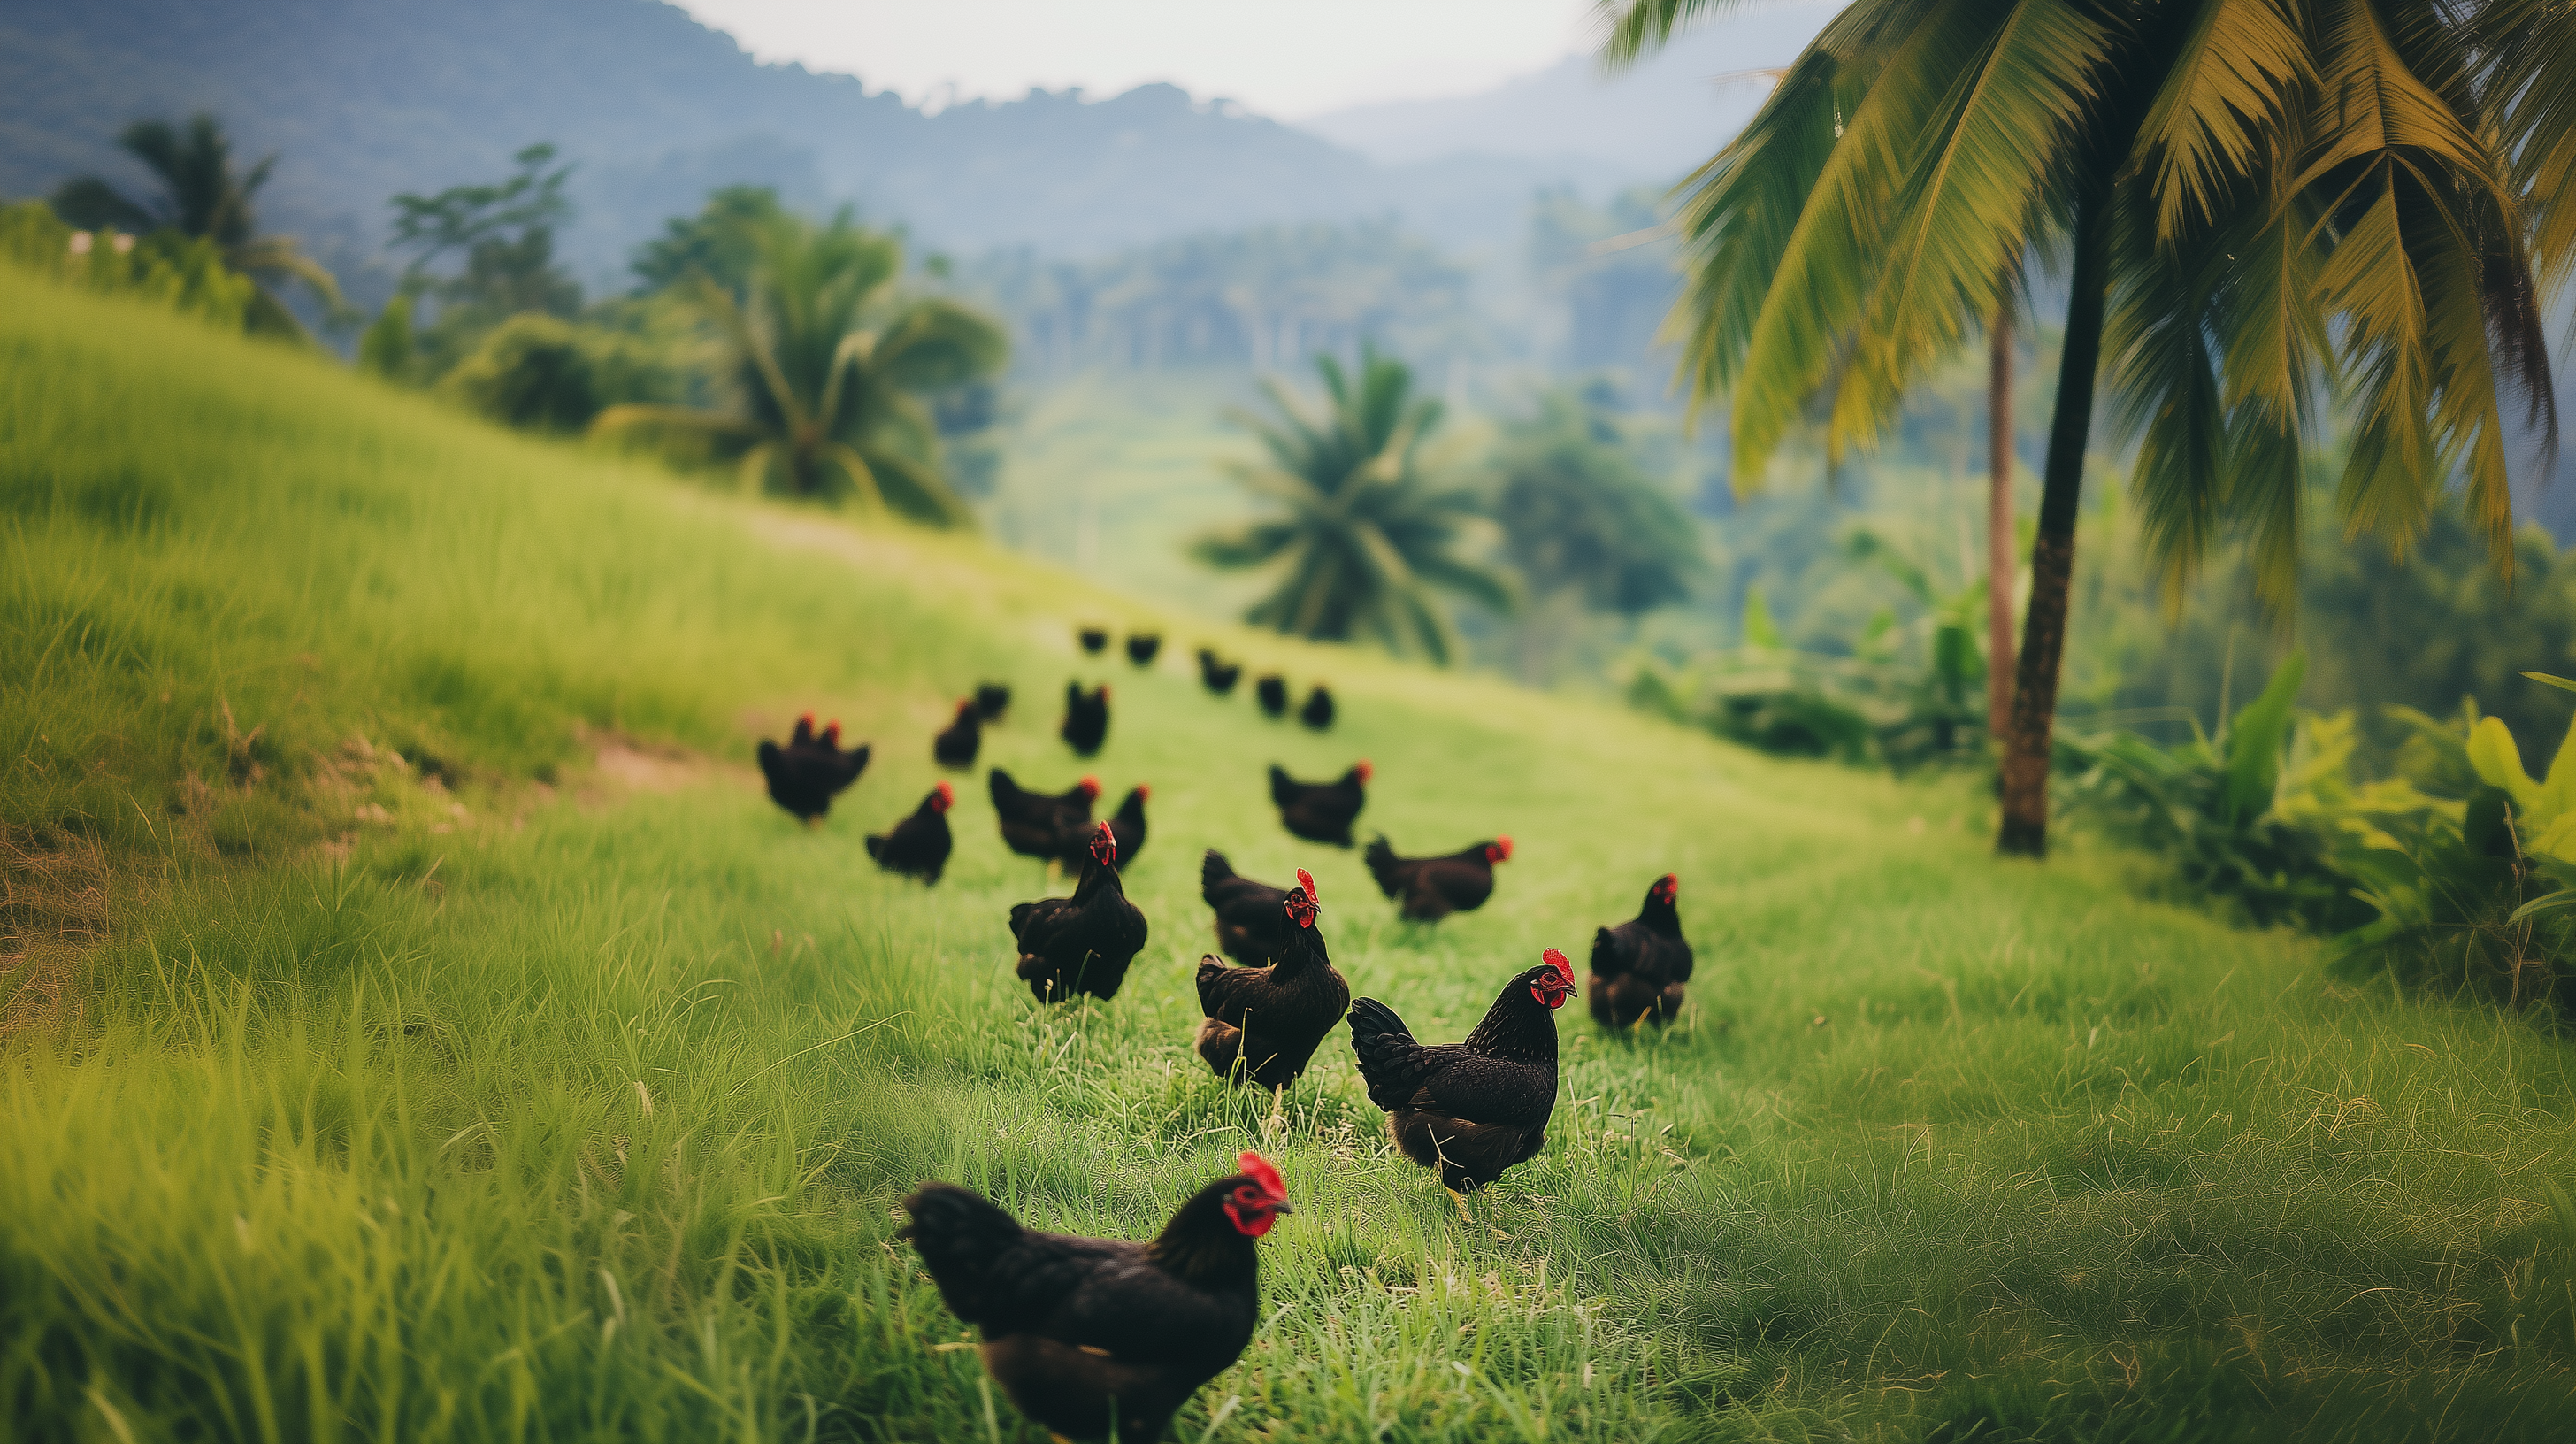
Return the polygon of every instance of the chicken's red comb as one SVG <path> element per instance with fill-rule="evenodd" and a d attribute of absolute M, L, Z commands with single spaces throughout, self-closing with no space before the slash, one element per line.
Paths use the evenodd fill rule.
<path fill-rule="evenodd" d="M 1548 949 L 1543 954 L 1543 961 L 1554 968 L 1562 978 L 1566 987 L 1572 989 L 1574 981 L 1569 961 L 1561 951 L 1554 949 Z"/>
<path fill-rule="evenodd" d="M 1151 793 L 1150 784 L 1139 783 L 1135 790 L 1140 798 L 1150 800 Z"/>
<path fill-rule="evenodd" d="M 799 719 L 801 723 L 810 729 L 813 725 L 814 721 L 814 714 L 809 711 L 802 714 Z"/>
<path fill-rule="evenodd" d="M 949 781 L 943 780 L 938 782 L 935 789 L 939 797 L 939 809 L 943 811 L 954 805 L 954 791 Z"/>
<path fill-rule="evenodd" d="M 1274 1165 L 1255 1152 L 1245 1151 L 1239 1155 L 1239 1171 L 1250 1178 L 1272 1198 L 1284 1201 L 1287 1197 L 1283 1178 Z"/>
<path fill-rule="evenodd" d="M 1514 849 L 1513 841 L 1509 835 L 1499 835 L 1496 840 L 1503 860 L 1508 860 L 1512 857 Z"/>
<path fill-rule="evenodd" d="M 1373 779 L 1373 765 L 1366 759 L 1361 759 L 1356 763 L 1355 770 L 1364 783 Z"/>
<path fill-rule="evenodd" d="M 1307 870 L 1300 868 L 1296 874 L 1300 884 L 1306 893 L 1310 901 L 1319 900 L 1319 892 L 1311 875 Z"/>
<path fill-rule="evenodd" d="M 1095 797 L 1101 792 L 1101 784 L 1095 775 L 1086 775 L 1079 780 L 1077 785 L 1088 794 Z"/>

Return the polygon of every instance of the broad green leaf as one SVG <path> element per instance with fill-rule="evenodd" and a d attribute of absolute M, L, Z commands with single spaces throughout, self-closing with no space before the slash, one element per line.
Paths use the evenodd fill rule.
<path fill-rule="evenodd" d="M 1743 638 L 1745 646 L 1777 650 L 1785 643 L 1772 617 L 1763 592 L 1758 584 L 1751 584 L 1746 589 L 1743 613 Z"/>
<path fill-rule="evenodd" d="M 2540 788 L 2524 770 L 2516 742 L 2503 722 L 2491 716 L 2478 721 L 2466 746 L 2466 757 L 2482 782 L 2507 793 L 2527 816 L 2537 811 L 2540 805 Z"/>
<path fill-rule="evenodd" d="M 2264 692 L 2231 720 L 2226 740 L 2227 796 L 2229 815 L 2240 821 L 2258 816 L 2271 806 L 2282 755 L 2292 722 L 2296 696 L 2304 677 L 2304 653 L 2294 651 L 2277 667 Z"/>

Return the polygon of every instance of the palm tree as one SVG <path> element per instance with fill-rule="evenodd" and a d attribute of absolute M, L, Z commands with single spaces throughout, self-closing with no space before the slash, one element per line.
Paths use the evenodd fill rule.
<path fill-rule="evenodd" d="M 161 184 L 161 194 L 134 199 L 94 175 L 64 182 L 51 201 L 56 212 L 76 227 L 113 227 L 140 234 L 166 228 L 215 243 L 229 268 L 257 279 L 283 277 L 304 281 L 336 316 L 345 306 L 333 275 L 303 252 L 293 236 L 258 234 L 253 198 L 266 183 L 278 157 L 273 153 L 242 173 L 234 168 L 226 135 L 214 116 L 200 112 L 179 127 L 160 119 L 133 122 L 119 135 L 118 145 L 149 169 Z M 264 287 L 254 300 L 248 322 L 253 330 L 301 337 L 305 332 L 289 311 Z"/>
<path fill-rule="evenodd" d="M 738 294 L 699 274 L 678 290 L 716 335 L 731 404 L 720 410 L 631 405 L 608 408 L 593 424 L 594 431 L 654 430 L 692 432 L 739 451 L 738 470 L 747 490 L 778 477 L 800 497 L 824 494 L 844 486 L 870 509 L 884 506 L 936 525 L 970 525 L 972 514 L 943 477 L 936 423 L 920 397 L 998 373 L 1007 358 L 1008 337 L 987 317 L 949 301 L 901 294 L 902 248 L 896 237 L 857 226 L 845 212 L 823 227 L 783 213 L 753 222 L 751 277 Z"/>
<path fill-rule="evenodd" d="M 2246 529 L 2266 600 L 2285 610 L 2295 597 L 2302 466 L 2316 439 L 2320 393 L 2339 382 L 2352 436 L 2338 499 L 2348 530 L 2409 542 L 2455 474 L 2500 566 L 2509 566 L 2511 525 L 2499 393 L 2518 383 L 2534 415 L 2555 432 L 2524 208 L 2481 81 L 2479 35 L 2464 8 L 2370 0 L 1983 0 L 1858 0 L 1830 21 L 1744 132 L 1695 176 L 1680 220 L 1695 266 L 1675 322 L 1696 399 L 1730 390 L 1738 487 L 1758 485 L 1764 461 L 1818 395 L 1829 392 L 1828 453 L 1873 440 L 1914 380 L 2006 299 L 2028 256 L 2066 254 L 2071 290 L 2003 771 L 2002 851 L 2045 854 L 2050 743 L 2097 370 L 2107 370 L 2118 423 L 2138 443 L 2134 485 L 2147 537 L 2172 586 L 2189 578 L 2216 532 Z M 1731 0 L 1625 0 L 1608 45 L 1614 60 L 1661 43 L 1687 15 L 1727 8 Z"/>
<path fill-rule="evenodd" d="M 1201 561 L 1224 569 L 1275 568 L 1283 574 L 1276 589 L 1249 610 L 1247 620 L 1292 635 L 1337 642 L 1368 635 L 1397 653 L 1416 649 L 1442 665 L 1458 654 L 1454 629 L 1439 593 L 1455 593 L 1506 611 L 1514 599 L 1509 580 L 1459 551 L 1466 534 L 1483 522 L 1475 492 L 1434 480 L 1423 463 L 1419 450 L 1443 416 L 1438 399 L 1413 396 L 1411 371 L 1399 361 L 1365 350 L 1355 379 L 1330 355 L 1316 358 L 1327 405 L 1319 412 L 1274 379 L 1264 383 L 1278 419 L 1235 415 L 1261 439 L 1268 461 L 1229 468 L 1246 489 L 1279 505 L 1278 514 L 1199 538 L 1192 550 Z"/>

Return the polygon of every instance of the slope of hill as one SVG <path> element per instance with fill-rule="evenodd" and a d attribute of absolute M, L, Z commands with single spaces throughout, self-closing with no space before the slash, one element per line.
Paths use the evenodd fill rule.
<path fill-rule="evenodd" d="M 1990 859 L 1976 790 L 1768 761 L 1647 721 L 1161 613 L 979 545 L 715 497 L 595 455 L 498 434 L 324 364 L 0 274 L 0 801 L 10 945 L 0 1000 L 0 1413 L 23 1438 L 1022 1438 L 888 1218 L 899 1193 L 933 1175 L 984 1188 L 1037 1226 L 1138 1238 L 1246 1146 L 1278 1159 L 1299 1212 L 1263 1243 L 1265 1312 L 1253 1347 L 1182 1412 L 1186 1439 L 2564 1438 L 2576 1424 L 2576 1208 L 2567 1195 L 2576 1047 L 2524 1021 L 2337 985 L 2305 945 L 2132 900 L 2079 855 L 2042 868 Z M 1190 1057 L 1198 849 L 1215 845 L 1261 877 L 1315 871 L 1336 964 L 1435 1041 L 1459 1037 L 1510 972 L 1631 912 L 1649 880 L 1674 869 L 1701 968 L 1682 1022 L 1656 1036 L 1608 1036 L 1570 1008 L 1551 1148 L 1477 1201 L 1477 1227 L 1383 1143 L 1340 1036 L 1282 1099 L 1231 1093 Z M 926 739 L 959 689 L 990 675 L 1019 688 L 986 757 L 1041 785 L 1153 783 L 1153 834 L 1127 877 L 1154 933 L 1114 1004 L 1042 1009 L 1011 976 L 1002 910 L 1041 888 L 963 776 L 952 873 L 933 891 L 876 874 L 857 845 L 931 785 Z M 1315 774 L 1364 754 L 1378 767 L 1365 822 L 1423 851 L 1507 831 L 1519 842 L 1492 904 L 1432 929 L 1397 923 L 1350 856 L 1288 843 L 1263 802 L 1264 762 Z M 815 832 L 777 814 L 736 758 L 808 706 L 878 742 L 878 762 Z M 1340 687 L 1344 725 L 1314 737 L 1204 696 L 1182 668 L 1199 638 Z M 1050 687 L 1104 669 L 1118 685 L 1108 750 L 1080 763 L 1051 740 Z M 1158 624 L 1176 643 L 1152 672 L 1078 660 L 1069 624 Z"/>
<path fill-rule="evenodd" d="M 848 199 L 944 248 L 1027 245 L 1060 255 L 1262 222 L 1414 214 L 1446 235 L 1484 235 L 1513 218 L 1540 175 L 1514 163 L 1390 171 L 1319 137 L 1158 85 L 1092 103 L 1069 93 L 957 106 L 928 117 L 853 77 L 756 64 L 732 40 L 658 0 L 467 0 L 427 7 L 380 0 L 281 0 L 260 4 L 124 0 L 108 5 L 23 5 L 0 9 L 0 194 L 38 194 L 82 169 L 124 173 L 110 139 L 131 118 L 209 108 L 225 117 L 247 152 L 283 155 L 270 195 L 271 219 L 324 242 L 344 265 L 371 254 L 381 240 L 389 195 L 499 177 L 518 147 L 550 139 L 581 167 L 573 189 L 583 213 L 564 243 L 587 277 L 616 272 L 630 246 L 719 183 L 771 183 L 808 206 Z"/>

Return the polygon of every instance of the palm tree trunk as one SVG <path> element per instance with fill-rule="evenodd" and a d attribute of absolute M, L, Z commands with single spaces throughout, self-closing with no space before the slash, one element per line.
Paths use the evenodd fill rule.
<path fill-rule="evenodd" d="M 2031 556 L 2033 586 L 2026 612 L 2002 773 L 2002 818 L 1997 844 L 1999 853 L 2045 857 L 2047 848 L 2048 792 L 2052 727 L 2069 612 L 2076 523 L 2104 323 L 2111 202 L 2108 184 L 2098 180 L 2078 198 L 2074 220 L 2074 266 L 2036 536 Z"/>
<path fill-rule="evenodd" d="M 2014 534 L 2012 468 L 2015 457 L 2011 397 L 2012 353 L 2010 297 L 1998 303 L 1990 335 L 1990 480 L 1988 516 L 1989 735 L 1999 747 L 2008 735 L 2013 694 L 2013 598 L 2016 569 L 2012 549 Z"/>

